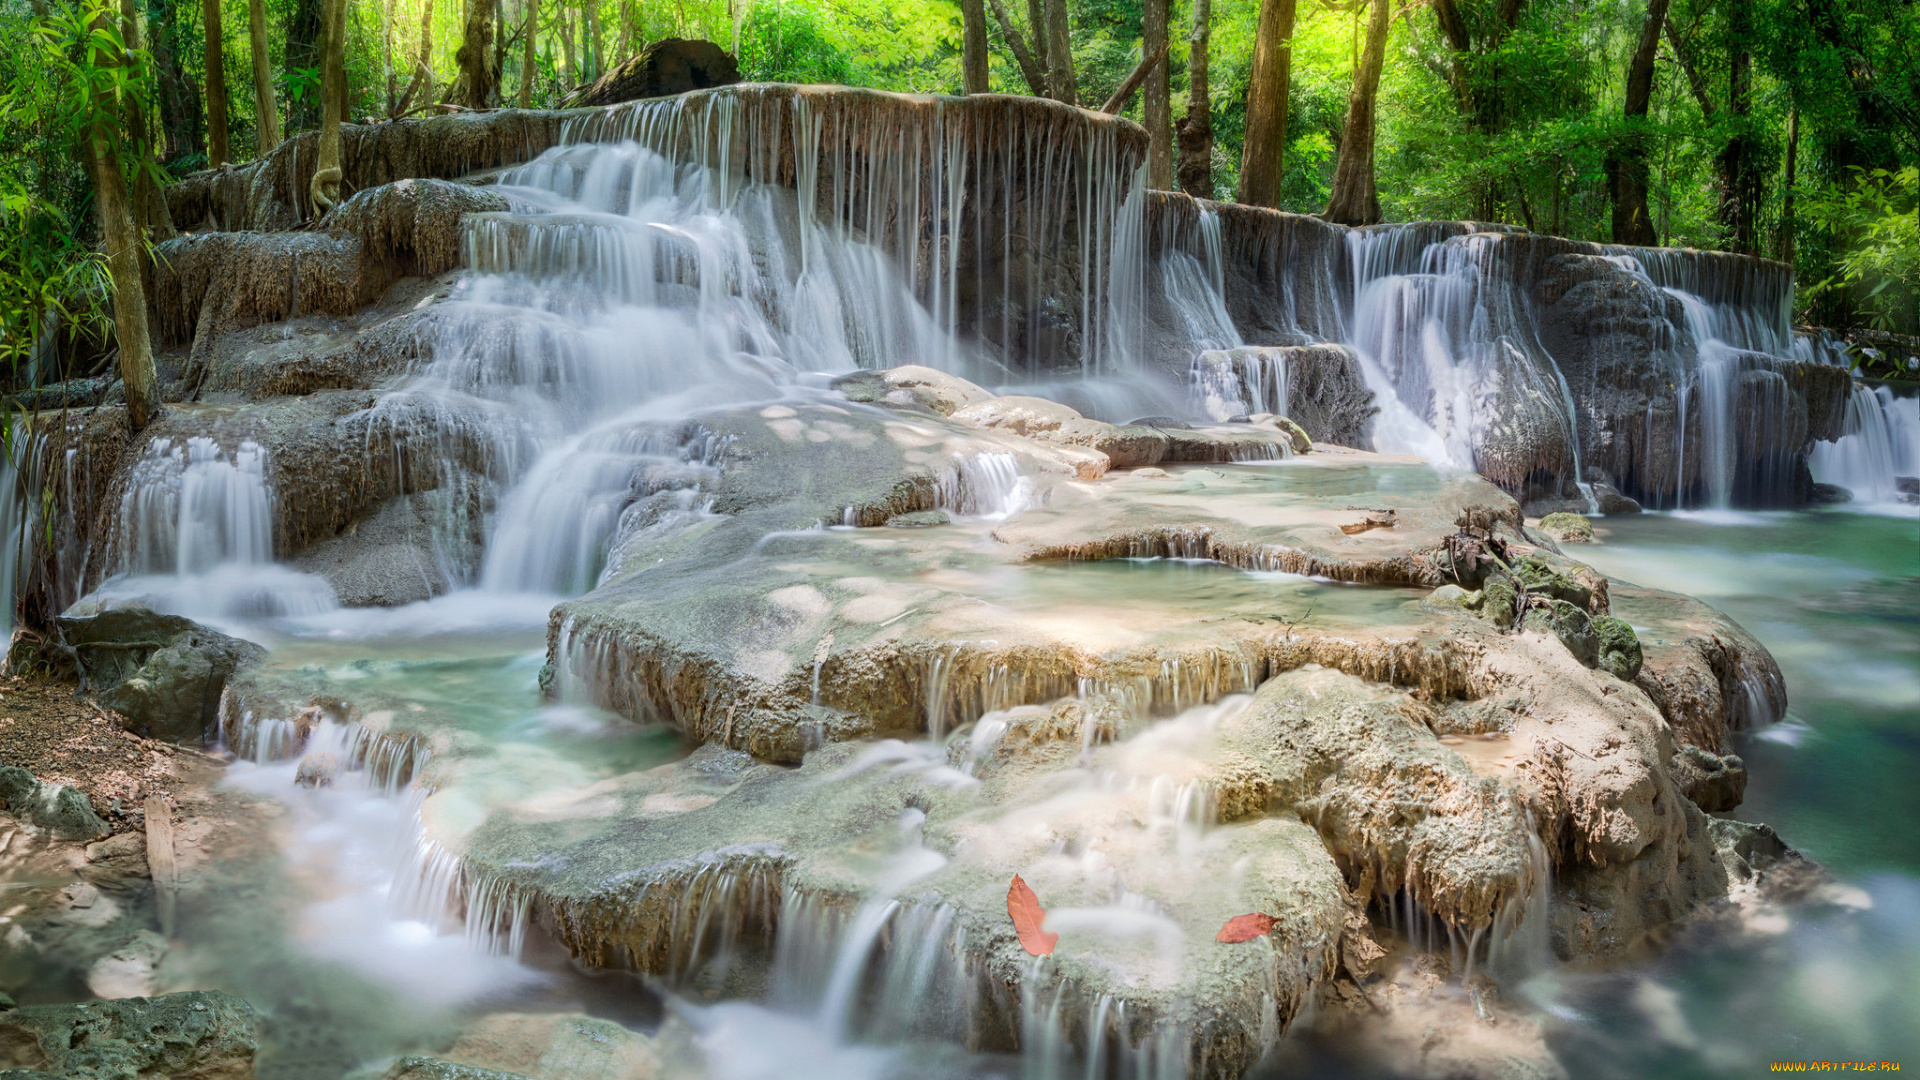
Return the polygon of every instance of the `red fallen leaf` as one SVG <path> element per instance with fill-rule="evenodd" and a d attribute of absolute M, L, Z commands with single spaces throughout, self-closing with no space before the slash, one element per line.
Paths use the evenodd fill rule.
<path fill-rule="evenodd" d="M 1271 931 L 1276 921 L 1273 917 L 1257 912 L 1237 916 L 1227 921 L 1217 935 L 1216 940 L 1225 943 L 1242 943 L 1267 934 Z"/>
<path fill-rule="evenodd" d="M 1059 935 L 1042 931 L 1045 914 L 1034 892 L 1017 874 L 1012 879 L 1007 898 L 1008 911 L 1022 947 L 1031 955 L 1044 956 L 1054 951 Z"/>

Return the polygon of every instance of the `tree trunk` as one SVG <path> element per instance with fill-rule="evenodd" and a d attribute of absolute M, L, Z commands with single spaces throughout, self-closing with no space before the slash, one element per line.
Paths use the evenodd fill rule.
<path fill-rule="evenodd" d="M 1171 102 L 1170 62 L 1160 62 L 1152 68 L 1146 78 L 1143 108 L 1143 122 L 1149 133 L 1148 184 L 1153 189 L 1170 190 L 1174 186 L 1173 141 Z M 1169 0 L 1144 0 L 1142 56 L 1147 59 L 1163 53 L 1169 49 Z"/>
<path fill-rule="evenodd" d="M 1043 97 L 1047 95 L 1047 82 L 1044 64 L 1037 60 L 1029 50 L 1025 40 L 1011 21 L 1002 0 L 988 0 L 994 16 L 1032 94 Z"/>
<path fill-rule="evenodd" d="M 1033 56 L 1040 70 L 1051 77 L 1052 59 L 1050 55 L 1050 20 L 1047 0 L 1027 0 L 1026 4 Z M 1043 96 L 1052 96 L 1051 86 L 1035 92 Z"/>
<path fill-rule="evenodd" d="M 562 64 L 560 73 L 563 91 L 570 90 L 581 84 L 578 78 L 578 70 L 575 60 L 575 50 L 569 6 L 562 0 L 556 12 L 557 32 L 562 48 Z"/>
<path fill-rule="evenodd" d="M 173 160 L 205 151 L 201 130 L 202 116 L 198 89 L 180 61 L 189 53 L 188 33 L 175 0 L 148 0 L 146 9 L 147 23 L 151 36 L 149 44 L 155 75 L 158 114 L 165 145 L 160 156 L 162 160 Z"/>
<path fill-rule="evenodd" d="M 142 275 L 138 229 L 134 223 L 120 153 L 125 134 L 111 89 L 97 89 L 94 98 L 95 122 L 86 137 L 87 165 L 94 187 L 95 201 L 113 294 L 115 331 L 130 428 L 136 432 L 145 428 L 157 410 L 156 377 L 148 326 L 146 297 Z M 109 10 L 101 7 L 95 16 L 93 28 L 97 35 L 111 25 Z M 100 67 L 123 65 L 125 57 L 111 52 L 94 60 Z"/>
<path fill-rule="evenodd" d="M 524 0 L 524 11 L 522 33 L 522 44 L 523 48 L 519 104 L 522 109 L 530 108 L 532 103 L 532 91 L 537 60 L 538 15 L 537 0 Z"/>
<path fill-rule="evenodd" d="M 1296 0 L 1264 0 L 1256 35 L 1248 95 L 1239 198 L 1245 204 L 1278 208 L 1280 203 L 1289 106 L 1291 45 L 1296 13 Z"/>
<path fill-rule="evenodd" d="M 288 23 L 283 65 L 285 71 L 290 77 L 322 68 L 322 44 L 325 0 L 295 0 L 293 12 Z M 317 92 L 305 92 L 289 97 L 285 131 L 311 130 L 319 124 L 323 109 Z"/>
<path fill-rule="evenodd" d="M 204 20 L 206 40 L 205 59 L 209 164 L 216 167 L 229 162 L 228 100 L 224 72 L 223 28 L 221 22 L 220 0 L 204 0 Z"/>
<path fill-rule="evenodd" d="M 1644 128 L 1650 105 L 1658 46 L 1670 0 L 1649 0 L 1638 45 L 1629 63 L 1624 108 L 1625 133 L 1606 162 L 1612 205 L 1612 240 L 1617 244 L 1654 245 L 1658 238 L 1648 208 L 1649 167 L 1648 163 L 1649 137 Z"/>
<path fill-rule="evenodd" d="M 164 196 L 155 180 L 157 170 L 154 138 L 149 116 L 137 103 L 130 101 L 125 106 L 125 147 L 137 162 L 132 189 L 131 213 L 145 240 L 156 243 L 172 238 L 175 233 Z M 128 49 L 137 51 L 143 48 L 137 12 L 133 0 L 121 0 L 122 40 Z M 144 243 L 139 246 L 140 262 L 143 274 L 150 273 L 151 263 Z"/>
<path fill-rule="evenodd" d="M 274 94 L 263 0 L 249 0 L 250 47 L 256 103 L 256 123 L 258 134 L 258 156 L 264 157 L 280 143 L 282 137 Z"/>
<path fill-rule="evenodd" d="M 395 9 L 395 0 L 379 0 L 381 16 L 382 85 L 387 119 L 397 119 L 398 94 L 397 73 L 394 66 L 393 48 Z"/>
<path fill-rule="evenodd" d="M 1756 222 L 1759 184 L 1750 128 L 1751 100 L 1751 51 L 1752 11 L 1751 0 L 1731 0 L 1728 7 L 1729 59 L 1729 90 L 1727 111 L 1731 114 L 1734 130 L 1720 157 L 1722 180 L 1718 218 L 1728 234 L 1731 250 L 1746 254 L 1757 254 Z"/>
<path fill-rule="evenodd" d="M 1779 257 L 1781 261 L 1792 263 L 1795 252 L 1795 194 L 1797 155 L 1800 127 L 1797 105 L 1790 106 L 1785 164 L 1782 217 L 1780 228 Z"/>
<path fill-rule="evenodd" d="M 493 63 L 494 37 L 498 0 L 467 0 L 463 42 L 456 56 L 460 68 L 464 94 L 462 104 L 473 110 L 486 109 L 492 105 L 499 74 Z"/>
<path fill-rule="evenodd" d="M 600 12 L 598 0 L 585 0 L 583 26 L 585 37 L 583 44 L 583 54 L 587 71 L 584 81 L 589 83 L 598 79 L 605 69 L 600 21 Z"/>
<path fill-rule="evenodd" d="M 636 49 L 632 39 L 635 26 L 634 0 L 618 0 L 620 17 L 619 24 L 619 37 L 615 52 L 615 63 L 619 63 L 631 56 Z M 730 24 L 734 21 L 729 17 Z"/>
<path fill-rule="evenodd" d="M 1079 105 L 1078 91 L 1071 46 L 1071 35 L 1066 0 L 1047 0 L 1049 75 L 1049 83 L 1053 98 L 1071 105 Z"/>
<path fill-rule="evenodd" d="M 344 43 L 349 0 L 327 0 L 324 19 L 322 63 L 322 98 L 323 114 L 315 168 L 310 187 L 313 217 L 317 220 L 341 200 L 344 180 L 340 129 L 345 113 Z"/>
<path fill-rule="evenodd" d="M 984 0 L 961 0 L 963 31 L 962 70 L 963 94 L 986 94 L 989 89 L 989 60 Z"/>
<path fill-rule="evenodd" d="M 1350 225 L 1371 225 L 1381 221 L 1374 169 L 1376 99 L 1391 19 L 1390 0 L 1372 0 L 1364 53 L 1352 87 L 1328 205 L 1323 216 L 1329 221 Z"/>
<path fill-rule="evenodd" d="M 1194 0 L 1188 71 L 1189 89 L 1187 113 L 1178 123 L 1177 136 L 1179 152 L 1177 170 L 1181 190 L 1196 198 L 1211 198 L 1214 193 L 1212 178 L 1213 134 L 1211 124 L 1209 74 L 1210 0 Z"/>
<path fill-rule="evenodd" d="M 433 76 L 431 66 L 434 0 L 425 0 L 421 22 L 421 43 L 408 89 L 396 107 L 396 113 L 403 115 L 410 111 L 413 101 L 431 101 L 433 94 Z"/>

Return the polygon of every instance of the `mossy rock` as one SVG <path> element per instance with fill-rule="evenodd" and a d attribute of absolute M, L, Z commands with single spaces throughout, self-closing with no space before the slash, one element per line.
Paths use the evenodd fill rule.
<path fill-rule="evenodd" d="M 1469 591 L 1456 584 L 1447 584 L 1439 587 L 1422 599 L 1421 606 L 1429 610 L 1442 611 L 1454 610 L 1461 611 L 1471 611 L 1479 608 L 1483 601 L 1483 594 L 1479 591 Z"/>
<path fill-rule="evenodd" d="M 1591 620 L 1598 650 L 1597 665 L 1624 680 L 1631 682 L 1638 674 L 1643 664 L 1643 653 L 1636 634 L 1626 621 L 1612 616 L 1600 616 Z"/>
<path fill-rule="evenodd" d="M 1516 621 L 1518 600 L 1520 591 L 1514 579 L 1505 573 L 1492 573 L 1486 578 L 1481 590 L 1482 601 L 1479 610 L 1481 615 L 1487 618 L 1503 629 L 1513 627 Z"/>
<path fill-rule="evenodd" d="M 1576 513 L 1558 512 L 1547 515 L 1539 521 L 1539 530 L 1560 543 L 1593 543 L 1595 538 L 1591 522 L 1585 517 Z"/>
<path fill-rule="evenodd" d="M 1565 573 L 1556 570 L 1544 559 L 1536 555 L 1517 560 L 1512 567 L 1513 578 L 1530 594 L 1567 602 L 1585 611 L 1592 609 L 1593 589 Z"/>
<path fill-rule="evenodd" d="M 1592 621 L 1584 610 L 1567 601 L 1555 599 L 1546 604 L 1530 607 L 1526 613 L 1523 622 L 1524 629 L 1555 635 L 1584 666 L 1593 667 L 1597 663 L 1599 652 Z"/>

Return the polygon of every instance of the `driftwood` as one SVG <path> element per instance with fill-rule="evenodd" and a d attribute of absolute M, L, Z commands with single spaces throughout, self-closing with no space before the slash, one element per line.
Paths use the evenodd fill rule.
<path fill-rule="evenodd" d="M 152 794 L 144 800 L 145 820 L 146 854 L 154 886 L 161 934 L 171 939 L 175 922 L 177 868 L 169 803 L 164 795 Z"/>

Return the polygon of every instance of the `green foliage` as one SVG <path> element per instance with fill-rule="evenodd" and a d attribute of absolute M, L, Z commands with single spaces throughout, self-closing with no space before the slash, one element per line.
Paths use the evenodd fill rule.
<path fill-rule="evenodd" d="M 1807 202 L 1808 219 L 1841 239 L 1836 272 L 1811 288 L 1809 300 L 1815 302 L 1825 291 L 1845 289 L 1875 330 L 1902 330 L 1916 325 L 1916 298 L 1920 298 L 1920 167 L 1910 166 L 1899 170 L 1855 170 L 1856 181 L 1849 189 L 1820 191 Z"/>

